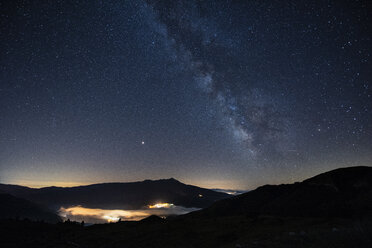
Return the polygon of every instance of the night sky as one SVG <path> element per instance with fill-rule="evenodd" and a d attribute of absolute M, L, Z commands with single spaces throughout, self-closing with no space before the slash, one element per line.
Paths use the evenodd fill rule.
<path fill-rule="evenodd" d="M 263 184 L 291 183 L 334 168 L 372 164 L 372 9 L 369 1 L 261 1 L 86 1 L 0 1 L 0 182 L 40 187 L 53 185 L 64 186 L 116 181 L 132 181 L 173 177 L 183 182 L 209 188 L 252 189 Z"/>

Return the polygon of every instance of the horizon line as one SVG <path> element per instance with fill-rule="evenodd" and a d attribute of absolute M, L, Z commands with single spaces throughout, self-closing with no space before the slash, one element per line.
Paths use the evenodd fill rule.
<path fill-rule="evenodd" d="M 55 187 L 60 188 L 70 188 L 86 186 L 104 184 L 118 184 L 123 183 L 121 184 L 130 183 L 138 183 L 148 181 L 174 180 L 186 185 L 189 185 L 198 187 L 215 191 L 221 190 L 228 191 L 245 192 L 250 190 L 246 189 L 235 189 L 231 188 L 211 187 L 205 187 L 194 184 L 185 183 L 173 177 L 168 178 L 152 179 L 147 179 L 131 181 L 117 181 L 95 182 L 89 182 L 85 183 L 81 182 L 64 182 L 60 181 L 58 182 L 54 182 L 50 184 L 46 183 L 44 184 L 28 183 L 20 181 L 21 182 L 4 182 L 0 181 L 0 184 L 7 185 L 11 185 L 25 187 L 33 189 L 38 189 Z"/>

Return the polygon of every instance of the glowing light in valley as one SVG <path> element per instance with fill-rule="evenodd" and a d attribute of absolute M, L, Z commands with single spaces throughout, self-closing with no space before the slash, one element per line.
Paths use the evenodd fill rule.
<path fill-rule="evenodd" d="M 158 203 L 156 204 L 147 206 L 151 209 L 154 208 L 170 208 L 174 206 L 174 204 L 168 203 Z"/>
<path fill-rule="evenodd" d="M 116 222 L 120 219 L 127 220 L 139 220 L 145 218 L 151 214 L 144 211 L 136 210 L 116 210 L 96 209 L 86 208 L 79 206 L 67 208 L 60 208 L 59 213 L 60 217 L 74 219 L 78 221 L 82 221 L 89 222 L 89 220 L 95 220 L 94 222 L 98 222 L 96 220 L 104 220 L 104 222 Z"/>
<path fill-rule="evenodd" d="M 174 215 L 185 214 L 193 211 L 200 210 L 197 208 L 188 208 L 179 206 L 169 203 L 157 203 L 157 204 L 148 206 L 142 209 L 134 210 L 124 210 L 116 209 L 112 210 L 104 209 L 90 208 L 86 208 L 81 206 L 77 206 L 66 208 L 61 207 L 59 211 L 59 215 L 65 220 L 69 219 L 72 221 L 76 221 L 80 222 L 83 221 L 86 223 L 105 223 L 118 222 L 119 220 L 128 221 L 137 221 L 145 218 L 151 215 L 157 215 L 161 217 L 165 217 L 169 215 Z"/>
<path fill-rule="evenodd" d="M 109 222 L 117 222 L 121 219 L 118 217 L 116 217 L 104 215 L 103 218 L 107 220 Z"/>

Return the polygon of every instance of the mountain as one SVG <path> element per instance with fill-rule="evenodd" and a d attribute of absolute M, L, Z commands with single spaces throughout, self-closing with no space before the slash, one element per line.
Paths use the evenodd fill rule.
<path fill-rule="evenodd" d="M 117 208 L 124 209 L 138 209 L 145 206 L 157 203 L 164 202 L 186 207 L 204 208 L 209 206 L 216 201 L 230 197 L 227 194 L 182 183 L 172 178 L 171 179 L 153 180 L 146 180 L 141 182 L 123 183 L 106 183 L 64 188 L 60 187 L 48 187 L 39 189 L 35 189 L 21 186 L 0 184 L 0 190 L 8 193 L 49 207 L 54 209 L 58 209 L 62 206 L 66 207 L 71 206 L 80 205 L 90 208 L 100 208 L 113 209 Z"/>
<path fill-rule="evenodd" d="M 289 217 L 352 217 L 372 214 L 372 167 L 350 167 L 348 168 L 342 168 L 327 172 L 311 178 L 299 183 L 279 185 L 266 185 L 249 192 L 217 202 L 205 209 L 195 212 L 189 214 L 189 216 L 199 217 L 224 216 L 236 216 L 240 215 L 253 216 L 267 215 Z"/>
<path fill-rule="evenodd" d="M 5 193 L 0 193 L 0 219 L 27 219 L 37 221 L 42 220 L 48 222 L 55 223 L 61 220 L 58 215 L 51 212 L 47 209 L 43 207 L 26 200 L 19 198 L 13 196 Z"/>
<path fill-rule="evenodd" d="M 193 247 L 197 248 L 212 247 L 230 248 L 235 247 L 276 247 L 280 248 L 297 247 L 317 247 L 321 248 L 338 247 L 346 248 L 353 247 L 372 247 L 372 220 L 371 209 L 372 167 L 353 167 L 339 169 L 318 175 L 299 183 L 284 185 L 266 185 L 244 194 L 221 200 L 202 210 L 176 217 L 163 219 L 154 215 L 140 221 L 122 221 L 115 223 L 86 226 L 79 223 L 69 222 L 53 224 L 26 221 L 0 220 L 0 228 L 2 236 L 0 243 L 0 247 L 90 247 L 94 248 L 111 247 L 136 247 L 140 248 L 155 247 Z M 9 187 L 19 192 L 24 189 Z M 154 181 L 150 182 L 140 182 L 154 185 Z M 180 183 L 173 182 L 175 186 Z"/>

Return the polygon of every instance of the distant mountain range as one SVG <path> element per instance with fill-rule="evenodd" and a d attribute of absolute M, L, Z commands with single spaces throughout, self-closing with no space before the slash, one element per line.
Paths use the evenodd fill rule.
<path fill-rule="evenodd" d="M 14 185 L 0 184 L 0 191 L 43 205 L 55 210 L 59 209 L 61 206 L 66 207 L 80 205 L 90 208 L 117 209 L 137 209 L 158 203 L 164 202 L 185 207 L 206 208 L 216 201 L 230 197 L 230 195 L 224 193 L 189 185 L 184 184 L 172 178 L 171 179 L 153 180 L 146 180 L 141 182 L 123 183 L 106 183 L 83 186 L 63 188 L 64 187 L 49 187 L 37 189 Z"/>
<path fill-rule="evenodd" d="M 368 215 L 372 215 L 372 167 L 350 167 L 333 170 L 308 179 L 300 183 L 277 185 L 266 185 L 249 192 L 216 202 L 211 206 L 205 209 L 188 214 L 187 216 L 202 217 L 231 216 L 243 215 L 252 217 L 265 215 L 289 217 L 352 217 Z"/>
<path fill-rule="evenodd" d="M 47 209 L 39 205 L 23 199 L 18 198 L 8 194 L 0 193 L 0 219 L 27 219 L 35 221 L 44 221 L 54 223 L 61 221 L 60 217 Z"/>

